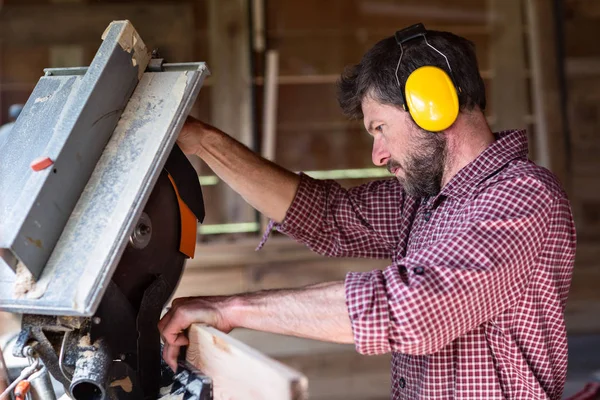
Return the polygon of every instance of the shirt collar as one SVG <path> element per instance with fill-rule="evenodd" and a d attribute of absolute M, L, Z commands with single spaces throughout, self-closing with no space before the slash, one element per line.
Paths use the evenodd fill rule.
<path fill-rule="evenodd" d="M 449 197 L 458 197 L 467 193 L 488 177 L 499 170 L 512 160 L 519 159 L 526 159 L 528 154 L 528 144 L 526 130 L 508 130 L 495 133 L 494 134 L 496 140 L 471 162 L 461 169 L 444 187 L 434 200 L 434 203 L 439 196 Z"/>

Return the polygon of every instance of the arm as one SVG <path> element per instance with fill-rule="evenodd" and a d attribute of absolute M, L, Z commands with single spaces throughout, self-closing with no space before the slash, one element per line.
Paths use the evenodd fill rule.
<path fill-rule="evenodd" d="M 409 207 L 404 200 L 404 193 L 396 180 L 379 181 L 346 190 L 334 181 L 320 181 L 312 179 L 305 175 L 301 177 L 259 156 L 223 132 L 190 117 L 179 135 L 178 144 L 186 154 L 195 154 L 202 158 L 217 175 L 243 197 L 253 207 L 276 222 L 281 223 L 279 230 L 306 244 L 316 252 L 330 256 L 344 256 L 389 258 L 392 251 L 397 251 L 397 244 L 404 241 L 399 238 L 402 227 L 400 221 L 404 208 Z"/>
<path fill-rule="evenodd" d="M 462 335 L 491 320 L 516 304 L 523 294 L 546 241 L 559 248 L 564 258 L 556 262 L 556 267 L 566 272 L 574 254 L 573 226 L 567 201 L 562 198 L 554 198 L 540 182 L 533 179 L 525 179 L 503 182 L 479 195 L 466 210 L 464 222 L 455 231 L 433 245 L 416 251 L 383 271 L 374 271 L 370 273 L 349 273 L 346 279 L 346 292 L 357 350 L 364 354 L 377 354 L 392 351 L 418 355 L 434 353 Z"/>
<path fill-rule="evenodd" d="M 169 365 L 174 369 L 179 347 L 188 344 L 188 340 L 182 332 L 194 323 L 205 323 L 226 332 L 238 327 L 340 343 L 352 343 L 352 332 L 344 295 L 344 282 L 332 282 L 309 286 L 303 289 L 273 290 L 234 296 L 202 297 L 181 298 L 173 301 L 173 306 L 160 322 L 159 326 L 165 345 L 163 356 Z"/>
<path fill-rule="evenodd" d="M 299 183 L 299 176 L 261 157 L 242 144 L 221 131 L 215 128 L 189 117 L 178 138 L 178 143 L 184 153 L 189 154 L 195 154 L 205 161 L 214 172 L 253 207 L 268 217 L 278 222 L 284 219 L 286 212 L 293 200 Z"/>

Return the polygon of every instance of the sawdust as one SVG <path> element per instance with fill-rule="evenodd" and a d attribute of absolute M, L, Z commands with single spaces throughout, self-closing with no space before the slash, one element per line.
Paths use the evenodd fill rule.
<path fill-rule="evenodd" d="M 34 103 L 46 102 L 48 100 L 53 96 L 51 94 L 43 97 L 39 97 L 35 99 Z"/>
<path fill-rule="evenodd" d="M 96 352 L 89 350 L 87 350 L 83 352 L 83 357 L 87 359 L 90 359 L 94 357 L 96 353 Z"/>
<path fill-rule="evenodd" d="M 89 333 L 86 335 L 81 337 L 78 343 L 78 347 L 88 347 L 92 346 L 90 334 Z"/>
<path fill-rule="evenodd" d="M 132 390 L 132 382 L 129 376 L 125 377 L 125 378 L 113 381 L 110 383 L 110 387 L 121 387 L 125 392 L 130 393 Z"/>
<path fill-rule="evenodd" d="M 118 37 L 118 42 L 122 49 L 129 53 L 133 52 L 132 59 L 132 66 L 138 66 L 138 81 L 142 77 L 144 72 L 151 57 L 151 54 L 130 21 L 126 20 L 122 21 L 113 21 L 106 29 L 102 35 L 102 39 L 103 41 L 114 24 L 120 24 L 124 23 L 124 27 Z"/>
<path fill-rule="evenodd" d="M 16 269 L 16 278 L 14 286 L 14 298 L 24 298 L 30 291 L 34 290 L 36 284 L 35 280 L 33 276 L 25 266 L 23 263 L 19 262 Z"/>

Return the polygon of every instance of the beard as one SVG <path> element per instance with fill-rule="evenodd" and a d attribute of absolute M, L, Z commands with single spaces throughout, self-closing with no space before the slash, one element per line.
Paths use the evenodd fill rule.
<path fill-rule="evenodd" d="M 425 131 L 420 131 L 417 145 L 415 146 L 416 150 L 408 154 L 406 161 L 402 164 L 397 161 L 392 159 L 388 161 L 387 168 L 390 173 L 393 169 L 402 168 L 404 172 L 404 177 L 397 177 L 407 194 L 414 197 L 432 197 L 436 195 L 441 191 L 442 185 L 442 181 L 447 153 L 446 139 L 445 134 Z"/>

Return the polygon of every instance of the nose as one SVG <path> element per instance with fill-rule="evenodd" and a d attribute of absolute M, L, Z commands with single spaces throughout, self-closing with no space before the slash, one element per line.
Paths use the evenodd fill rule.
<path fill-rule="evenodd" d="M 380 136 L 376 136 L 373 143 L 372 154 L 372 160 L 373 164 L 377 166 L 381 166 L 386 165 L 391 156 L 381 141 Z"/>

